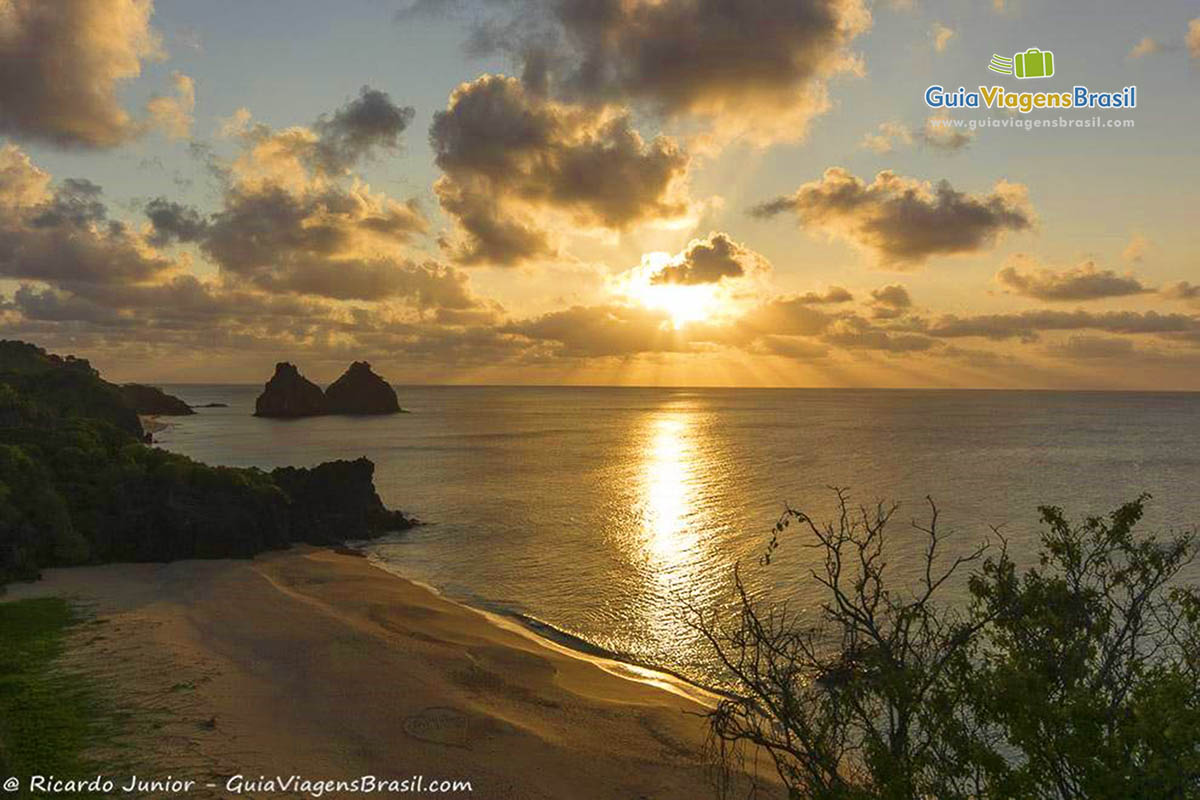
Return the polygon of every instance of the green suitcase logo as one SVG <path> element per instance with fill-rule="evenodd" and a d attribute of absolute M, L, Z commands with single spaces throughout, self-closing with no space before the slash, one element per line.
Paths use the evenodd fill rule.
<path fill-rule="evenodd" d="M 1026 52 L 1015 54 L 1012 59 L 994 54 L 988 66 L 989 70 L 1002 74 L 1013 75 L 1020 79 L 1044 78 L 1054 76 L 1054 59 L 1052 51 L 1043 51 L 1036 48 L 1029 48 Z"/>

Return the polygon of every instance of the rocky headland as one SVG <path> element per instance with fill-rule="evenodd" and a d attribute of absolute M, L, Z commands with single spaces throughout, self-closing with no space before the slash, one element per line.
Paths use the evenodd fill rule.
<path fill-rule="evenodd" d="M 140 415 L 152 415 L 175 416 L 191 415 L 195 413 L 192 407 L 182 400 L 167 393 L 156 387 L 140 384 L 130 383 L 121 385 L 121 390 L 127 404 L 131 407 Z"/>
<path fill-rule="evenodd" d="M 374 465 L 366 459 L 327 462 L 311 468 L 283 468 L 268 472 L 251 468 L 213 467 L 143 443 L 145 431 L 124 387 L 104 381 L 86 360 L 53 355 L 25 342 L 0 341 L 0 591 L 6 581 L 36 578 L 43 567 L 122 561 L 163 562 L 183 559 L 245 557 L 297 543 L 327 545 L 350 539 L 364 539 L 410 528 L 416 521 L 385 507 L 373 484 Z M 323 407 L 325 397 L 319 388 L 309 383 Z M 293 410 L 300 407 L 288 397 L 282 408 Z"/>

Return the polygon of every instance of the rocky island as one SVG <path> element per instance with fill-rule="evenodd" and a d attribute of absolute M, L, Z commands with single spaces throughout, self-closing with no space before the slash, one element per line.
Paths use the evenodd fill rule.
<path fill-rule="evenodd" d="M 389 384 L 372 370 L 368 361 L 353 362 L 345 373 L 326 389 L 325 396 L 328 413 L 354 415 L 393 414 L 401 411 L 396 393 Z"/>
<path fill-rule="evenodd" d="M 325 396 L 319 386 L 303 377 L 294 364 L 279 361 L 276 365 L 274 376 L 266 383 L 263 393 L 256 399 L 255 416 L 282 418 L 294 418 L 320 415 L 326 413 Z"/>
<path fill-rule="evenodd" d="M 378 415 L 402 413 L 396 393 L 386 381 L 372 370 L 368 362 L 358 361 L 351 364 L 344 374 L 331 384 L 324 392 L 314 383 L 304 378 L 293 364 L 283 362 L 277 363 L 275 373 L 256 402 L 255 416 L 281 418 L 309 417 L 329 414 L 348 415 Z"/>

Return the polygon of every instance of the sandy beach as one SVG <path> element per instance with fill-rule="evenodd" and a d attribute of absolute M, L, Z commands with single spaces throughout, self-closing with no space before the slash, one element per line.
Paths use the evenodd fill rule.
<path fill-rule="evenodd" d="M 139 770 L 151 777 L 186 777 L 199 782 L 189 796 L 229 796 L 228 776 L 300 776 L 318 781 L 372 775 L 388 779 L 467 780 L 477 798 L 702 798 L 714 795 L 701 752 L 705 730 L 699 704 L 668 690 L 615 675 L 601 663 L 583 659 L 373 566 L 364 558 L 305 547 L 246 561 L 189 561 L 162 565 L 130 564 L 48 570 L 40 583 L 11 586 L 5 600 L 55 594 L 75 598 L 97 616 L 73 635 L 71 666 L 101 678 L 118 704 L 134 711 L 130 740 L 119 743 L 125 756 L 134 751 Z"/>

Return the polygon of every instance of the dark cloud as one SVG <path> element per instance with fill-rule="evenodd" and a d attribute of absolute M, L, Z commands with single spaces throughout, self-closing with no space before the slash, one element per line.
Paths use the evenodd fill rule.
<path fill-rule="evenodd" d="M 176 242 L 187 243 L 201 241 L 208 233 L 208 224 L 206 219 L 197 209 L 159 197 L 148 202 L 144 210 L 152 226 L 152 233 L 148 238 L 151 243 L 160 247 Z"/>
<path fill-rule="evenodd" d="M 178 73 L 172 77 L 178 96 L 155 96 L 148 102 L 145 121 L 136 120 L 122 107 L 118 96 L 121 85 L 140 75 L 143 63 L 163 57 L 158 33 L 150 26 L 153 0 L 6 0 L 0 7 L 0 133 L 65 148 L 106 148 L 116 146 L 144 132 L 151 125 L 162 127 L 170 136 L 186 135 L 195 94 L 191 79 Z"/>
<path fill-rule="evenodd" d="M 728 0 L 526 0 L 517 16 L 486 22 L 475 31 L 470 48 L 475 52 L 508 51 L 521 62 L 525 84 L 535 90 L 595 103 L 643 102 L 650 110 L 669 117 L 694 116 L 709 119 L 716 127 L 761 141 L 802 137 L 808 121 L 828 107 L 824 78 L 858 69 L 858 61 L 847 49 L 852 40 L 871 26 L 870 12 L 860 0 L 759 0 L 735 3 Z"/>
<path fill-rule="evenodd" d="M 226 192 L 223 209 L 212 215 L 204 229 L 201 247 L 227 274 L 275 292 L 291 291 L 343 299 L 379 300 L 392 296 L 420 296 L 416 288 L 429 279 L 423 267 L 399 263 L 394 254 L 395 248 L 426 229 L 426 222 L 415 206 L 369 194 L 363 187 L 316 186 L 299 190 L 275 184 L 246 187 L 232 186 Z M 449 289 L 463 282 L 456 279 L 446 285 Z"/>
<path fill-rule="evenodd" d="M 83 322 L 105 326 L 134 323 L 132 319 L 123 315 L 116 309 L 96 303 L 86 298 L 48 288 L 40 289 L 27 285 L 23 285 L 16 290 L 11 301 L 12 307 L 20 311 L 26 319 L 38 321 L 65 322 Z"/>
<path fill-rule="evenodd" d="M 101 187 L 85 179 L 65 179 L 60 184 L 51 199 L 34 210 L 29 222 L 34 228 L 84 228 L 103 221 L 107 216 L 107 208 L 101 199 L 102 193 Z"/>
<path fill-rule="evenodd" d="M 438 166 L 445 174 L 434 186 L 443 207 L 458 222 L 462 239 L 453 246 L 457 258 L 465 263 L 509 265 L 554 250 L 541 218 L 548 214 L 561 214 L 577 225 L 623 230 L 641 222 L 680 216 L 687 210 L 682 184 L 690 160 L 669 138 L 659 137 L 648 143 L 633 129 L 629 115 L 553 103 L 526 90 L 517 80 L 488 74 L 454 90 L 447 109 L 436 114 L 429 134 Z"/>
<path fill-rule="evenodd" d="M 1111 270 L 1099 270 L 1091 260 L 1076 267 L 1056 272 L 1047 269 L 1033 267 L 1033 260 L 1026 258 L 1018 258 L 1015 265 L 1008 266 L 997 273 L 996 280 L 1009 291 L 1015 294 L 1049 302 L 1082 301 L 1141 294 L 1150 291 L 1137 278 L 1129 274 L 1120 275 Z M 1022 270 L 1024 264 L 1029 264 L 1030 268 Z"/>
<path fill-rule="evenodd" d="M 652 277 L 652 283 L 690 285 L 712 283 L 717 283 L 726 278 L 732 279 L 742 277 L 752 270 L 761 268 L 761 258 L 723 233 L 711 233 L 707 238 L 694 240 L 688 246 L 674 261 L 666 266 Z"/>
<path fill-rule="evenodd" d="M 770 217 L 787 212 L 795 212 L 802 227 L 838 236 L 875 253 L 884 264 L 902 268 L 916 266 L 931 256 L 975 252 L 992 247 L 1004 232 L 1027 230 L 1035 219 L 1023 185 L 1000 182 L 987 195 L 974 195 L 958 191 L 944 180 L 935 185 L 899 176 L 890 171 L 880 172 L 870 184 L 839 167 L 830 167 L 819 180 L 802 185 L 795 193 L 760 204 L 750 211 L 757 217 Z"/>
<path fill-rule="evenodd" d="M 953 315 L 943 316 L 927 328 L 928 335 L 945 338 L 979 337 L 997 340 L 1017 338 L 1027 341 L 1037 340 L 1039 331 L 1096 330 L 1112 333 L 1137 334 L 1168 334 L 1200 331 L 1200 319 L 1183 314 L 1163 314 L 1153 311 L 1144 312 L 1120 311 L 1097 313 L 1082 311 L 1033 310 L 1017 313 L 961 317 Z"/>
<path fill-rule="evenodd" d="M 67 179 L 51 191 L 49 176 L 30 163 L 24 154 L 12 146 L 0 149 L 0 275 L 11 278 L 69 283 L 137 283 L 157 279 L 175 266 L 122 224 L 108 220 L 100 188 L 88 181 Z"/>
<path fill-rule="evenodd" d="M 893 284 L 871 291 L 872 305 L 872 316 L 876 319 L 894 319 L 906 313 L 913 305 L 911 298 L 906 288 L 899 284 Z"/>
<path fill-rule="evenodd" d="M 335 173 L 347 170 L 379 148 L 394 150 L 400 146 L 400 137 L 414 119 L 415 109 L 394 104 L 387 93 L 364 85 L 357 98 L 328 116 L 322 116 L 312 127 L 319 137 L 316 147 L 316 155 L 327 172 Z"/>

